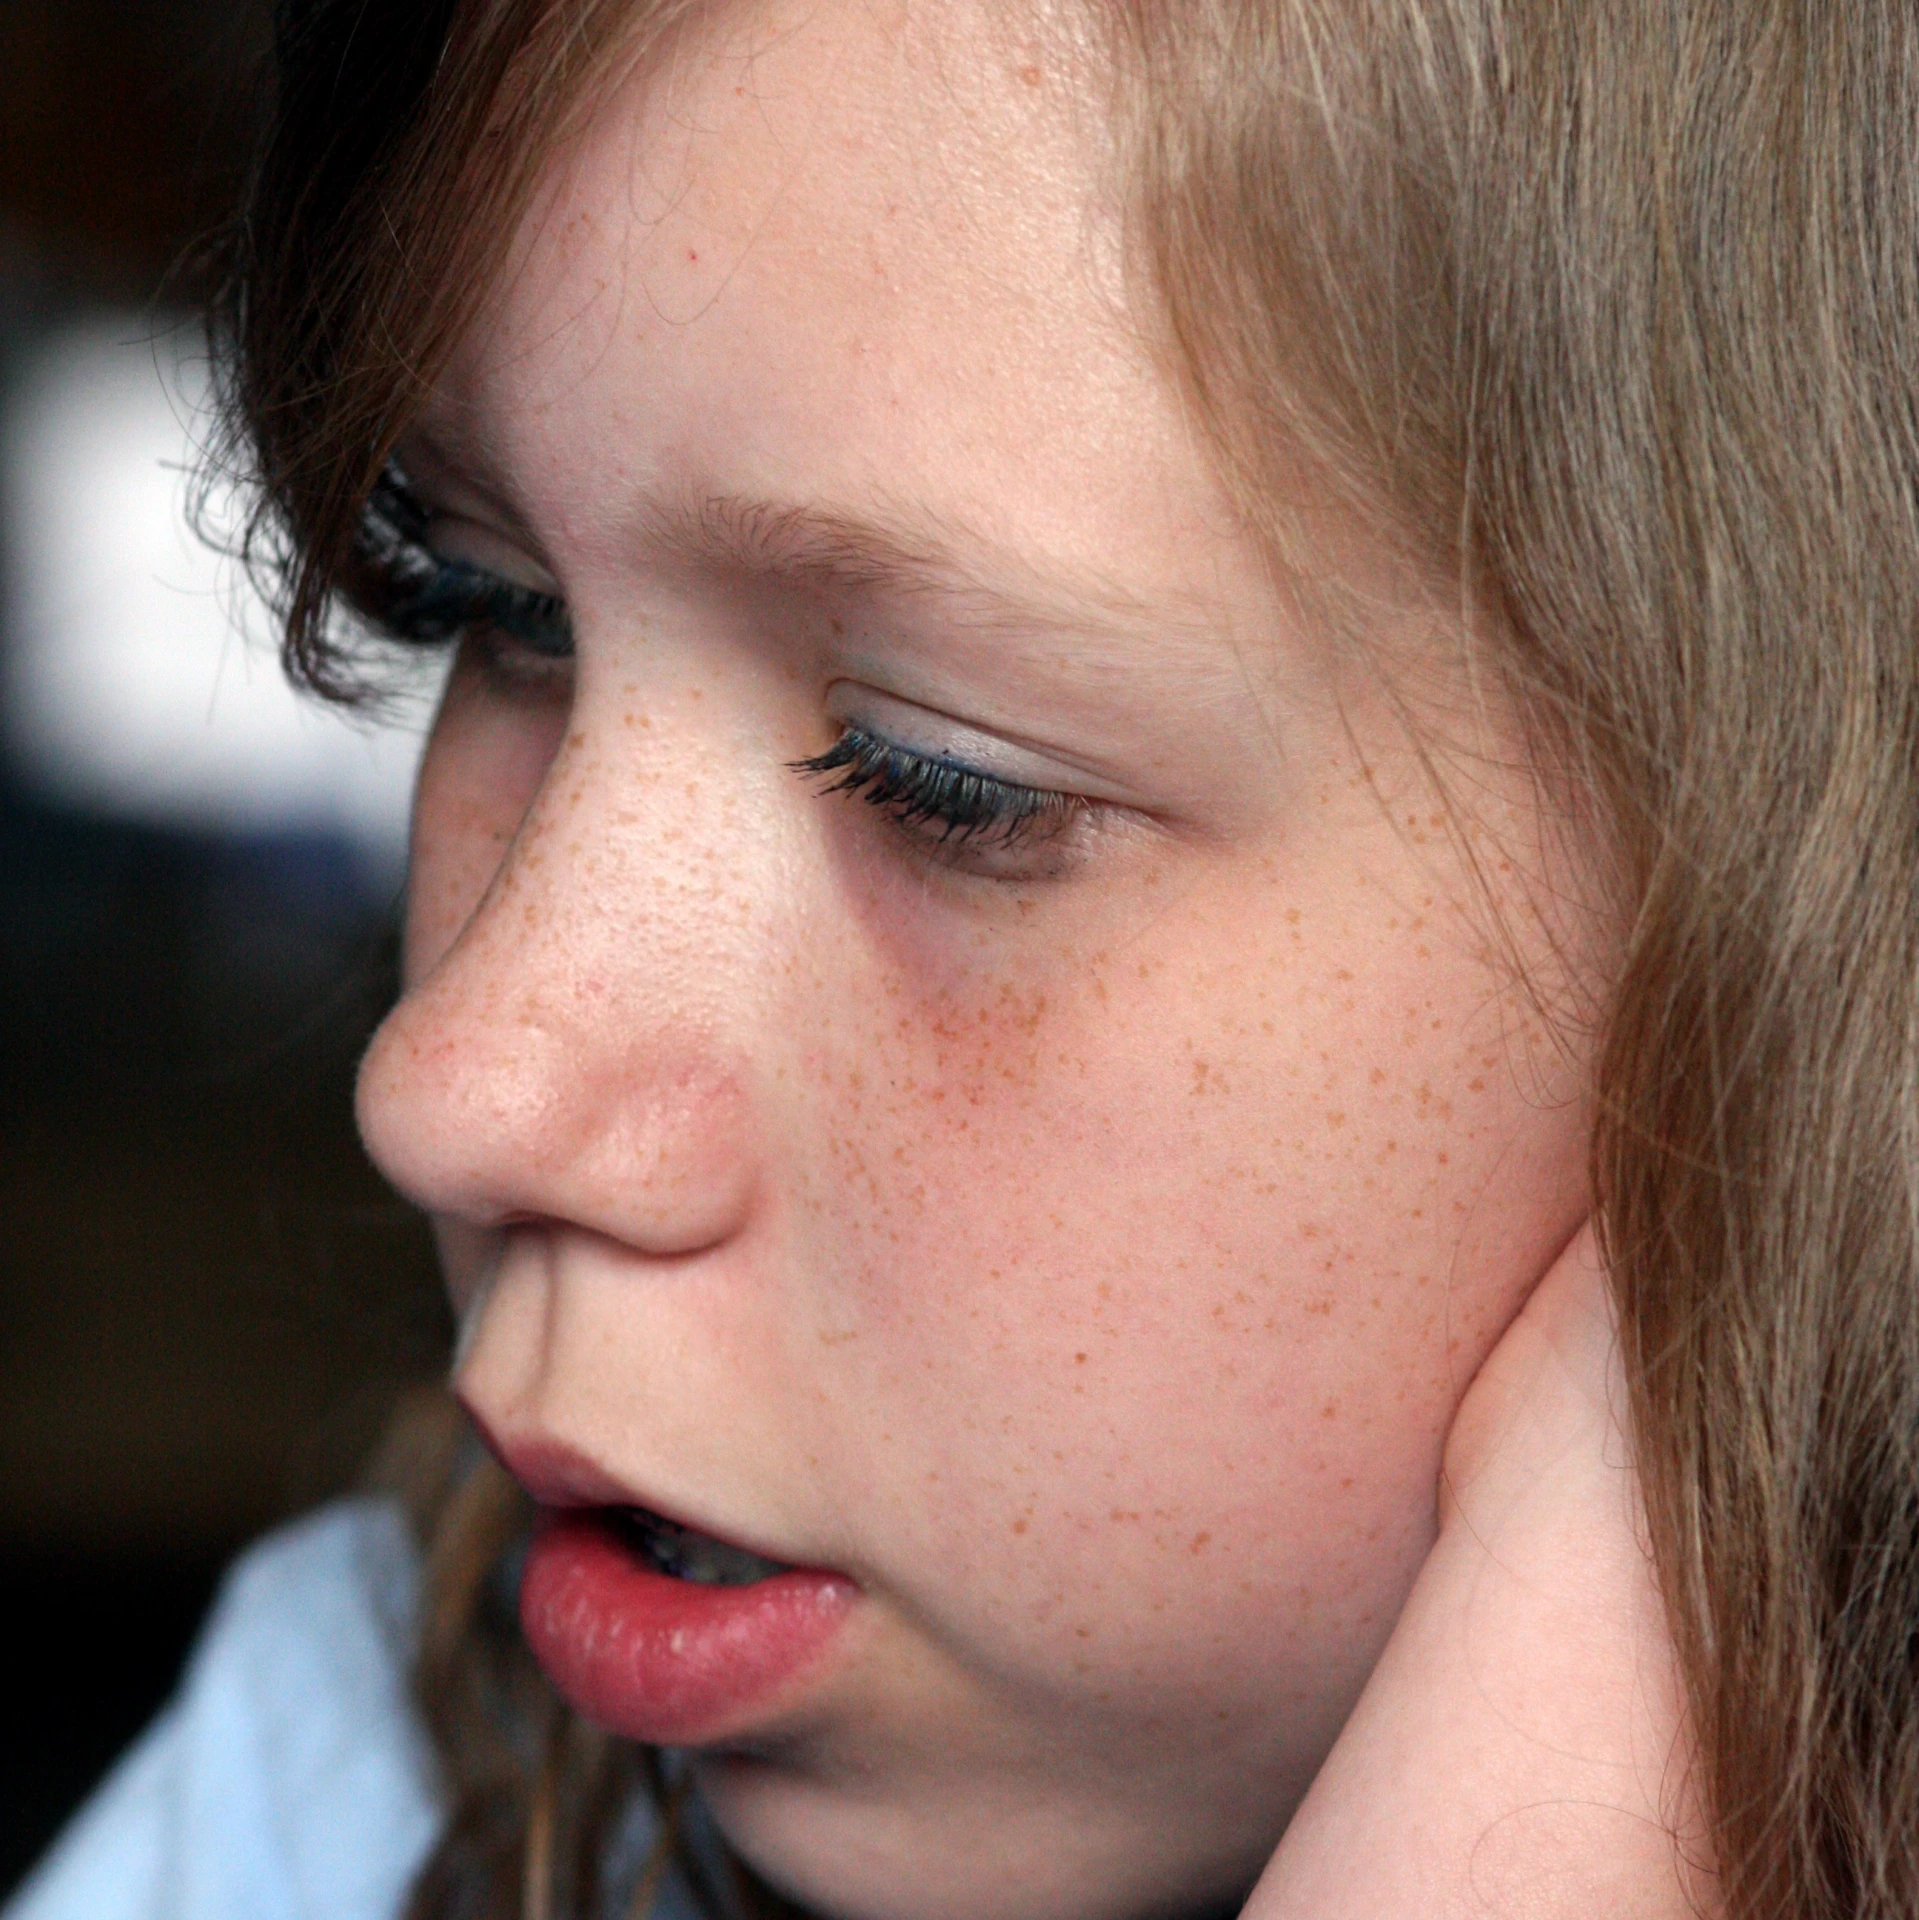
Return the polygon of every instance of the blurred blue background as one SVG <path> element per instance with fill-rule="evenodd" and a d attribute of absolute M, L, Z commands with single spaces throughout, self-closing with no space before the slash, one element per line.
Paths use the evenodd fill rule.
<path fill-rule="evenodd" d="M 73 1803 L 165 1696 L 223 1560 L 253 1532 L 351 1482 L 399 1391 L 438 1370 L 448 1336 L 422 1227 L 378 1182 L 352 1137 L 352 1066 L 391 989 L 406 798 L 431 685 L 417 685 L 378 729 L 317 709 L 284 688 L 267 616 L 233 566 L 193 536 L 184 509 L 207 418 L 194 248 L 234 202 L 257 107 L 265 0 L 0 0 L 0 1607 L 10 1631 L 9 1685 L 0 1689 L 0 1895 L 12 1885 Z M 239 506 L 215 488 L 208 517 L 231 529 Z"/>

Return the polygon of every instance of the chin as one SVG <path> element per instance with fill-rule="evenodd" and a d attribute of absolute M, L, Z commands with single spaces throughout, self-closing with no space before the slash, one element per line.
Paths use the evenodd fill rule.
<path fill-rule="evenodd" d="M 886 1801 L 868 1781 L 825 1782 L 802 1776 L 776 1762 L 732 1753 L 695 1757 L 694 1772 L 701 1798 L 730 1846 L 769 1886 L 825 1920 L 1230 1920 L 1243 1906 L 1275 1841 L 1266 1835 L 1234 1861 L 1202 1861 L 1182 1856 L 1171 1815 L 1159 1833 L 1142 1832 L 1139 1819 L 1119 1822 L 1088 1838 L 1103 1823 L 1063 1809 L 1051 1814 L 1027 1805 L 1022 1818 L 1008 1819 L 1001 1788 L 939 1797 L 939 1812 L 929 1818 L 911 1805 Z M 954 1801 L 974 1801 L 976 1811 L 958 1811 Z"/>

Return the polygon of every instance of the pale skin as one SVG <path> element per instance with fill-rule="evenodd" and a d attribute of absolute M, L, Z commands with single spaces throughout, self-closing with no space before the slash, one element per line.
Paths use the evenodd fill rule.
<path fill-rule="evenodd" d="M 700 1787 L 730 1839 L 776 1883 L 843 1920 L 1197 1914 L 1335 1915 L 1685 1911 L 1668 1833 L 1678 1709 L 1607 1389 L 1603 1294 L 1584 1247 L 1587 1068 L 1494 951 L 1485 916 L 1503 907 L 1541 971 L 1550 945 L 1520 906 L 1575 895 L 1501 714 L 1470 700 L 1480 854 L 1509 898 L 1478 898 L 1392 702 L 1274 580 L 1128 301 L 1105 130 L 1055 36 L 1023 36 L 970 7 L 829 4 L 750 11 L 604 99 L 535 202 L 506 277 L 402 450 L 441 552 L 566 598 L 577 654 L 558 665 L 469 645 L 455 668 L 418 793 L 404 995 L 365 1062 L 360 1121 L 375 1158 L 435 1219 L 464 1331 L 457 1385 L 488 1431 L 771 1557 L 848 1574 L 864 1598 L 829 1659 L 701 1759 Z M 847 726 L 1073 802 L 1025 837 L 957 840 L 796 775 Z M 1360 527 L 1325 520 L 1320 552 L 1377 611 L 1381 650 L 1412 645 L 1426 601 Z"/>
<path fill-rule="evenodd" d="M 1592 1233 L 1582 1230 L 1529 1300 L 1468 1389 L 1447 1444 L 1440 1533 L 1370 1683 L 1245 1910 L 1248 1920 L 1414 1915 L 1636 1920 L 1719 1912 L 1663 1614 L 1643 1545 L 1642 1518 L 1624 1434 L 1618 1349 Z"/>

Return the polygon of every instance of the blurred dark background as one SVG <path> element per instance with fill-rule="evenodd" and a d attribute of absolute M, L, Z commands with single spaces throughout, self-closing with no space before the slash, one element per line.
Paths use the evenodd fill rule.
<path fill-rule="evenodd" d="M 203 434 L 204 362 L 191 314 L 206 285 L 195 248 L 232 207 L 254 126 L 266 0 L 0 0 L 0 1598 L 8 1623 L 8 1683 L 0 1689 L 0 1898 L 169 1689 L 222 1564 L 251 1534 L 351 1483 L 400 1388 L 437 1370 L 447 1333 L 422 1229 L 366 1166 L 350 1127 L 351 1070 L 390 989 L 408 739 L 374 737 L 293 705 L 274 674 L 264 615 L 184 530 L 185 471 Z"/>

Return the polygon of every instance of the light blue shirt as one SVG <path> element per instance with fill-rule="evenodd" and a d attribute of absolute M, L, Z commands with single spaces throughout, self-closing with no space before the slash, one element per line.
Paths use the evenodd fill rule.
<path fill-rule="evenodd" d="M 402 1517 L 389 1502 L 357 1500 L 334 1505 L 261 1541 L 232 1568 L 192 1654 L 177 1696 L 111 1774 L 6 1908 L 0 1920 L 394 1920 L 437 1831 L 440 1814 L 431 1749 L 411 1710 L 406 1678 L 418 1577 L 417 1559 Z M 677 1887 L 655 1909 L 664 1920 L 689 1913 Z"/>

